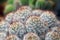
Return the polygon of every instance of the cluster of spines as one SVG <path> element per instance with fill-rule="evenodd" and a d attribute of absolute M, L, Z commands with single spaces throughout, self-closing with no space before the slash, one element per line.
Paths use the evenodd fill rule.
<path fill-rule="evenodd" d="M 45 39 L 45 34 L 48 33 L 48 30 L 51 30 L 49 29 L 50 27 L 52 28 L 52 27 L 55 27 L 55 24 L 58 24 L 56 23 L 57 20 L 54 14 L 51 12 L 50 11 L 42 11 L 42 10 L 33 10 L 29 7 L 28 6 L 23 6 L 18 9 L 16 12 L 14 12 L 7 14 L 7 16 L 5 17 L 5 21 L 8 22 L 10 25 L 8 27 L 10 28 L 8 30 L 9 30 L 9 36 L 11 33 L 12 35 L 14 34 L 17 35 L 19 38 L 23 39 L 24 35 L 25 35 L 30 32 L 37 34 L 38 36 L 41 37 L 42 39 Z M 19 28 L 17 29 L 17 28 Z M 6 24 L 6 23 L 5 23 Z M 54 26 L 53 25 L 54 25 Z M 44 36 L 44 37 L 43 37 Z"/>

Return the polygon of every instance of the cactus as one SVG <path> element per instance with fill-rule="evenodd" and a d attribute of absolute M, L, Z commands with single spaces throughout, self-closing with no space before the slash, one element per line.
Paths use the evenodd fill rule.
<path fill-rule="evenodd" d="M 7 36 L 6 40 L 22 40 L 20 38 L 15 35 L 11 35 Z"/>
<path fill-rule="evenodd" d="M 14 22 L 10 25 L 9 30 L 10 35 L 11 34 L 15 34 L 19 36 L 17 37 L 20 37 L 22 40 L 23 35 L 26 33 L 25 28 L 23 24 L 19 22 Z"/>
<path fill-rule="evenodd" d="M 8 0 L 7 3 L 9 3 L 5 6 L 10 5 L 14 6 L 13 7 L 13 8 L 12 10 L 8 8 L 7 9 L 11 10 L 6 12 L 6 13 L 12 11 L 13 11 L 13 9 L 18 10 L 16 9 L 20 7 L 20 6 L 24 6 L 25 5 L 26 6 L 27 5 L 31 7 L 33 9 L 44 9 L 53 10 L 54 5 L 55 7 L 55 2 L 51 0 Z"/>
<path fill-rule="evenodd" d="M 60 34 L 56 32 L 51 32 L 53 31 L 49 32 L 46 34 L 45 40 L 60 40 Z"/>
<path fill-rule="evenodd" d="M 26 23 L 25 22 L 30 14 L 31 12 L 31 8 L 27 6 L 23 6 L 18 9 L 20 10 L 16 10 L 18 11 L 14 14 L 14 18 L 13 21 L 21 21 L 22 23 Z M 17 17 L 17 18 L 16 19 L 16 17 Z"/>
<path fill-rule="evenodd" d="M 7 14 L 5 18 L 5 21 L 9 22 L 7 23 L 12 23 L 14 13 L 13 15 L 13 12 L 12 12 L 8 14 Z"/>
<path fill-rule="evenodd" d="M 0 32 L 3 32 L 7 34 L 7 37 L 5 37 L 5 39 L 4 39 L 4 37 L 0 39 L 4 39 L 5 40 L 6 39 L 6 40 L 60 40 L 60 30 L 59 30 L 60 28 L 56 28 L 56 25 L 58 27 L 58 26 L 60 27 L 59 25 L 60 25 L 59 21 L 57 19 L 53 12 L 50 11 L 44 11 L 40 9 L 36 9 L 34 10 L 32 8 L 28 6 L 21 6 L 14 11 L 13 11 L 6 15 L 3 21 L 2 20 L 0 21 Z M 43 0 L 42 0 L 43 1 Z M 55 28 L 54 27 L 55 27 Z"/>
<path fill-rule="evenodd" d="M 60 33 L 60 27 L 54 27 L 53 26 L 52 31 Z"/>
<path fill-rule="evenodd" d="M 24 36 L 23 40 L 40 40 L 40 38 L 37 34 L 33 33 L 28 33 L 25 35 Z M 28 37 L 28 35 L 29 35 L 29 36 Z"/>
<path fill-rule="evenodd" d="M 55 25 L 57 21 L 57 19 L 53 12 L 46 11 L 44 12 L 43 13 L 40 17 L 42 18 L 43 22 L 44 24 L 45 22 L 45 26 L 46 24 L 49 28 L 57 26 Z"/>
<path fill-rule="evenodd" d="M 5 40 L 5 39 L 7 36 L 8 35 L 4 32 L 0 32 L 0 40 Z"/>
<path fill-rule="evenodd" d="M 0 32 L 6 32 L 7 34 L 9 27 L 10 24 L 4 20 L 3 22 L 3 19 L 0 23 Z"/>

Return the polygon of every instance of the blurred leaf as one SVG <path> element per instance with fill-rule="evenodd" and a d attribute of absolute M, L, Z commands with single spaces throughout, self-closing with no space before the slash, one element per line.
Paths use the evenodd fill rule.
<path fill-rule="evenodd" d="M 13 4 L 14 2 L 14 0 L 8 0 L 7 3 L 9 4 Z"/>
<path fill-rule="evenodd" d="M 10 12 L 14 10 L 15 10 L 14 6 L 10 4 L 6 6 L 4 12 L 5 14 Z"/>
<path fill-rule="evenodd" d="M 35 6 L 36 0 L 29 0 L 29 6 L 33 8 L 35 8 Z"/>
<path fill-rule="evenodd" d="M 22 5 L 28 5 L 29 0 L 20 0 Z"/>

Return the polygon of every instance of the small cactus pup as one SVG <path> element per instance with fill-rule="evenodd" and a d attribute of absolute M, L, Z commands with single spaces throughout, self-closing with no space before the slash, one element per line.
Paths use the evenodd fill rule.
<path fill-rule="evenodd" d="M 45 40 L 60 40 L 60 34 L 56 32 L 51 31 L 52 32 L 48 32 L 46 35 Z"/>
<path fill-rule="evenodd" d="M 8 14 L 7 14 L 5 18 L 5 21 L 9 22 L 7 23 L 12 23 L 14 13 L 12 12 Z"/>
<path fill-rule="evenodd" d="M 11 25 L 9 23 L 3 20 L 0 22 L 0 32 L 6 32 L 7 33 L 9 29 L 9 25 Z"/>
<path fill-rule="evenodd" d="M 33 10 L 28 6 L 23 6 L 21 7 L 15 12 L 13 21 L 21 21 L 22 23 L 26 23 L 25 22 L 30 14 L 31 14 L 31 10 Z"/>
<path fill-rule="evenodd" d="M 21 38 L 22 38 L 25 33 L 26 33 L 25 28 L 23 24 L 19 22 L 13 22 L 10 26 L 9 30 L 9 34 L 14 34 Z"/>
<path fill-rule="evenodd" d="M 32 16 L 39 16 L 44 12 L 42 11 L 44 10 L 36 9 L 32 11 Z"/>
<path fill-rule="evenodd" d="M 0 40 L 5 40 L 5 39 L 7 36 L 8 35 L 4 32 L 0 32 Z"/>
<path fill-rule="evenodd" d="M 60 33 L 60 27 L 54 27 L 53 26 L 52 31 Z"/>
<path fill-rule="evenodd" d="M 7 36 L 5 40 L 22 40 L 20 38 L 15 35 L 11 35 Z"/>
<path fill-rule="evenodd" d="M 24 36 L 23 40 L 41 40 L 39 36 L 36 34 L 31 32 L 29 33 L 28 33 L 25 35 Z"/>
<path fill-rule="evenodd" d="M 39 36 L 43 36 L 41 35 L 46 33 L 44 32 L 49 28 L 45 26 L 43 26 L 44 24 L 42 22 L 40 17 L 38 16 L 32 16 L 30 17 L 29 18 L 26 22 L 26 26 L 27 32 L 31 31 L 31 32 L 35 31 L 33 32 L 37 31 L 36 32 Z M 33 31 L 30 30 L 33 29 Z"/>
<path fill-rule="evenodd" d="M 43 21 L 43 23 L 47 25 L 49 28 L 54 27 L 57 21 L 57 19 L 53 12 L 48 11 L 44 11 L 46 12 L 42 12 L 44 13 L 40 16 L 42 21 Z"/>

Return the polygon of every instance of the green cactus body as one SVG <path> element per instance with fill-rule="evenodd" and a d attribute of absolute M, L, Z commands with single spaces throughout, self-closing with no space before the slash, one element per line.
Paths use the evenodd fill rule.
<path fill-rule="evenodd" d="M 37 0 L 36 5 L 35 3 L 35 8 L 45 9 L 46 3 L 45 2 L 47 1 L 43 0 Z"/>
<path fill-rule="evenodd" d="M 28 5 L 29 0 L 20 0 L 22 5 Z"/>
<path fill-rule="evenodd" d="M 5 21 L 4 21 L 3 23 L 0 23 L 0 32 L 3 32 L 6 33 L 7 32 L 7 37 L 6 37 L 6 40 L 60 40 L 60 28 L 56 28 L 56 26 L 58 26 L 60 23 L 59 24 L 57 19 L 56 16 L 53 14 L 53 12 L 50 11 L 43 11 L 44 10 L 36 9 L 36 10 L 32 10 L 29 6 L 21 6 L 18 8 L 15 11 L 11 12 L 9 14 L 6 15 L 5 19 L 4 19 Z M 44 0 L 36 0 L 41 2 L 41 5 L 43 4 L 44 5 L 45 2 Z M 4 22 L 8 22 L 8 23 L 4 23 Z M 54 29 L 53 27 L 55 27 Z M 2 39 L 2 36 L 1 39 Z M 17 1 L 17 0 L 16 0 Z M 24 1 L 25 1 L 25 0 Z M 42 1 L 42 2 L 41 1 Z M 16 2 L 15 3 L 16 3 Z M 18 3 L 18 2 L 17 2 Z M 15 4 L 14 4 L 15 5 Z M 17 5 L 17 4 L 16 4 Z M 43 7 L 44 7 L 44 6 Z M 60 26 L 59 26 L 60 27 Z M 3 29 L 3 30 L 2 29 Z"/>
<path fill-rule="evenodd" d="M 13 22 L 10 26 L 9 30 L 9 34 L 16 34 L 18 37 L 22 39 L 24 34 L 26 33 L 26 32 L 25 28 L 23 24 L 19 22 Z"/>
<path fill-rule="evenodd" d="M 28 33 L 25 35 L 24 36 L 23 40 L 40 40 L 40 38 L 37 34 L 30 32 L 32 33 Z M 29 36 L 28 37 L 28 35 L 29 35 Z"/>

